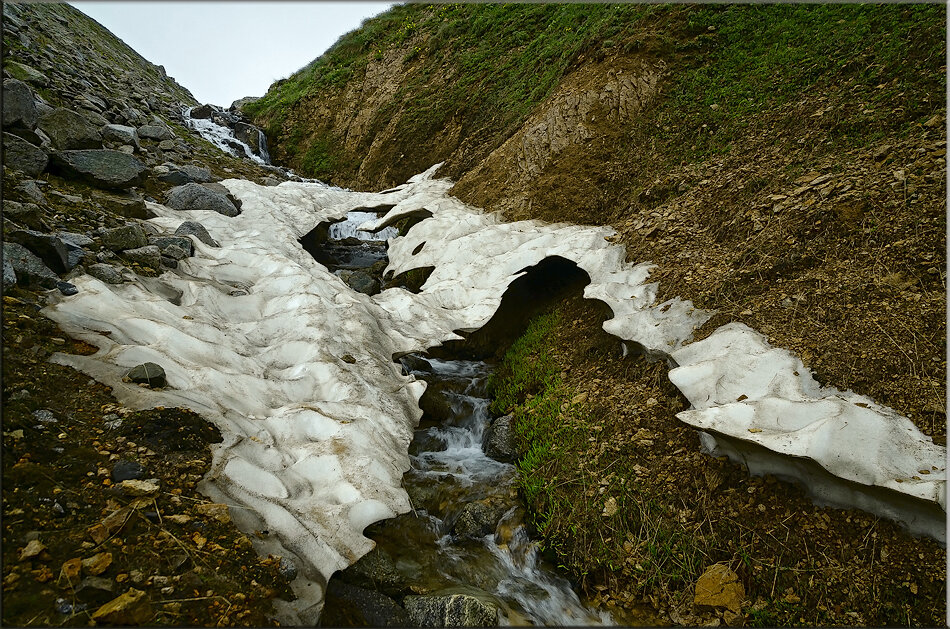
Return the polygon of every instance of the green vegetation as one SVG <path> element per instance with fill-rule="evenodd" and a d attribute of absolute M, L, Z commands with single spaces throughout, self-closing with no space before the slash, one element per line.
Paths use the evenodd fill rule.
<path fill-rule="evenodd" d="M 326 53 L 292 75 L 275 83 L 265 96 L 244 110 L 266 129 L 272 146 L 285 141 L 286 161 L 296 166 L 325 162 L 303 159 L 312 147 L 281 137 L 297 130 L 283 127 L 287 121 L 308 127 L 307 137 L 321 127 L 327 137 L 335 133 L 325 122 L 287 118 L 304 98 L 328 99 L 351 80 L 361 80 L 367 65 L 400 61 L 401 82 L 392 98 L 376 112 L 365 139 L 368 143 L 395 120 L 394 141 L 407 160 L 449 157 L 431 154 L 430 141 L 453 122 L 491 148 L 503 142 L 578 63 L 605 59 L 612 55 L 664 60 L 672 71 L 661 100 L 647 116 L 650 135 L 674 149 L 678 158 L 696 159 L 726 151 L 769 111 L 793 106 L 818 90 L 849 95 L 841 104 L 832 99 L 820 114 L 813 109 L 793 115 L 799 121 L 821 129 L 832 143 L 859 143 L 900 128 L 943 107 L 946 82 L 944 65 L 945 7 L 941 5 L 813 5 L 791 4 L 739 5 L 537 4 L 409 4 L 397 6 L 342 37 Z M 351 156 L 332 167 L 338 170 L 356 160 Z"/>
<path fill-rule="evenodd" d="M 944 5 L 827 5 L 775 4 L 767 5 L 707 5 L 689 14 L 685 30 L 692 36 L 677 47 L 680 68 L 656 117 L 675 123 L 671 132 L 661 133 L 672 145 L 695 146 L 694 158 L 726 150 L 763 113 L 793 104 L 804 96 L 851 91 L 849 101 L 863 101 L 864 107 L 851 109 L 830 99 L 823 112 L 807 111 L 807 122 L 826 130 L 833 141 L 862 142 L 886 131 L 900 131 L 906 124 L 942 108 L 946 86 L 946 73 L 942 64 L 945 48 Z"/>
<path fill-rule="evenodd" d="M 520 485 L 534 525 L 544 540 L 543 546 L 552 561 L 581 578 L 635 569 L 641 586 L 683 586 L 702 573 L 702 554 L 691 535 L 666 516 L 670 507 L 638 491 L 633 457 L 621 457 L 601 462 L 592 450 L 593 435 L 603 429 L 602 417 L 564 385 L 552 353 L 558 328 L 563 322 L 557 311 L 534 318 L 523 335 L 510 347 L 489 383 L 494 399 L 491 407 L 492 413 L 512 413 L 522 456 L 518 463 Z M 638 557 L 632 564 L 628 558 Z"/>

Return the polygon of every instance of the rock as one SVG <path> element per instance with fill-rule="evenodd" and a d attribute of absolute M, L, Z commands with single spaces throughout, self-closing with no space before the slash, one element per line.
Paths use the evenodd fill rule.
<path fill-rule="evenodd" d="M 128 496 L 137 497 L 150 497 L 156 495 L 160 489 L 158 485 L 152 482 L 134 479 L 123 481 L 115 486 Z"/>
<path fill-rule="evenodd" d="M 31 130 L 37 126 L 38 115 L 33 94 L 30 88 L 20 80 L 6 78 L 3 82 L 3 126 L 6 131 L 15 128 L 19 128 Z"/>
<path fill-rule="evenodd" d="M 159 148 L 163 151 L 172 151 L 176 150 L 176 141 L 168 139 L 170 140 L 163 140 L 159 142 Z"/>
<path fill-rule="evenodd" d="M 254 154 L 263 157 L 267 152 L 266 140 L 261 130 L 256 126 L 241 122 L 236 122 L 233 130 L 235 138 L 247 144 L 251 149 Z"/>
<path fill-rule="evenodd" d="M 212 114 L 214 110 L 213 106 L 209 104 L 205 104 L 192 108 L 189 115 L 193 119 L 210 119 Z"/>
<path fill-rule="evenodd" d="M 393 560 L 388 553 L 377 546 L 351 566 L 340 573 L 340 578 L 349 583 L 360 586 L 375 589 L 392 596 L 397 596 L 406 585 L 405 580 L 397 569 Z"/>
<path fill-rule="evenodd" d="M 120 271 L 115 267 L 111 265 L 103 263 L 97 263 L 88 267 L 87 272 L 93 277 L 109 284 L 117 285 L 122 283 L 124 279 Z"/>
<path fill-rule="evenodd" d="M 495 419 L 484 433 L 482 447 L 486 455 L 501 462 L 512 463 L 518 458 L 517 442 L 513 427 L 514 418 L 512 414 Z"/>
<path fill-rule="evenodd" d="M 112 480 L 117 483 L 120 483 L 127 480 L 136 480 L 141 479 L 144 474 L 144 469 L 138 462 L 124 459 L 120 459 L 114 466 L 111 473 Z"/>
<path fill-rule="evenodd" d="M 164 125 L 154 124 L 149 124 L 138 127 L 137 132 L 139 137 L 158 141 L 175 139 L 177 137 L 173 131 Z"/>
<path fill-rule="evenodd" d="M 49 79 L 45 74 L 28 65 L 11 60 L 4 63 L 4 69 L 15 79 L 43 87 L 49 85 Z"/>
<path fill-rule="evenodd" d="M 497 605 L 466 594 L 408 596 L 403 600 L 411 625 L 421 627 L 488 627 L 497 625 Z"/>
<path fill-rule="evenodd" d="M 31 230 L 16 230 L 9 233 L 8 238 L 11 242 L 19 243 L 41 258 L 44 264 L 57 273 L 66 272 L 74 268 L 82 256 L 77 261 L 75 256 L 70 256 L 70 250 L 82 250 L 74 245 L 67 245 L 63 240 L 56 236 Z"/>
<path fill-rule="evenodd" d="M 466 503 L 460 512 L 452 528 L 452 533 L 459 539 L 477 539 L 494 533 L 497 522 L 503 513 L 502 509 L 493 508 L 489 505 L 480 501 Z"/>
<path fill-rule="evenodd" d="M 57 287 L 61 293 L 65 296 L 71 296 L 76 294 L 79 292 L 77 287 L 73 284 L 65 281 L 61 281 L 57 283 Z"/>
<path fill-rule="evenodd" d="M 139 224 L 132 224 L 105 230 L 101 236 L 101 240 L 104 246 L 112 251 L 119 251 L 129 249 L 134 249 L 148 245 L 148 239 L 144 229 Z"/>
<path fill-rule="evenodd" d="M 42 217 L 42 211 L 40 207 L 33 203 L 21 203 L 14 201 L 3 199 L 3 216 L 7 219 L 34 229 L 49 231 L 50 227 L 45 222 Z"/>
<path fill-rule="evenodd" d="M 190 238 L 183 236 L 149 236 L 149 244 L 157 245 L 164 255 L 170 255 L 171 258 L 176 256 L 166 253 L 166 249 L 173 246 L 183 251 L 185 257 L 193 255 L 193 251 L 194 245 Z"/>
<path fill-rule="evenodd" d="M 60 278 L 51 270 L 36 256 L 22 245 L 11 242 L 3 242 L 3 255 L 4 261 L 12 266 L 17 279 L 18 284 L 26 286 L 38 286 L 51 289 L 55 288 Z"/>
<path fill-rule="evenodd" d="M 3 164 L 9 168 L 23 172 L 32 177 L 37 177 L 46 169 L 49 159 L 44 151 L 15 135 L 8 133 L 3 133 Z"/>
<path fill-rule="evenodd" d="M 380 283 L 368 274 L 363 271 L 357 270 L 350 274 L 345 280 L 346 284 L 358 292 L 370 295 L 378 293 L 380 289 Z"/>
<path fill-rule="evenodd" d="M 210 190 L 226 196 L 239 211 L 243 203 L 233 195 L 225 185 L 215 182 L 207 182 L 200 184 Z"/>
<path fill-rule="evenodd" d="M 126 259 L 133 263 L 136 263 L 142 266 L 158 270 L 161 266 L 161 262 L 162 252 L 156 245 L 147 245 L 142 247 L 131 249 L 126 249 L 123 253 Z"/>
<path fill-rule="evenodd" d="M 140 148 L 139 140 L 136 128 L 130 126 L 115 124 L 108 124 L 103 126 L 100 130 L 103 140 L 121 144 L 134 146 L 136 149 Z"/>
<path fill-rule="evenodd" d="M 162 249 L 161 250 L 161 256 L 170 258 L 176 262 L 189 257 L 189 252 L 175 244 L 171 244 Z M 189 248 L 194 245 L 189 242 Z"/>
<path fill-rule="evenodd" d="M 332 578 L 328 583 L 323 611 L 319 620 L 322 626 L 359 626 L 382 627 L 404 627 L 411 626 L 407 612 L 392 599 L 378 592 L 348 584 Z"/>
<path fill-rule="evenodd" d="M 57 419 L 53 413 L 47 409 L 40 409 L 32 412 L 32 416 L 38 421 L 45 424 L 53 423 L 57 423 Z"/>
<path fill-rule="evenodd" d="M 142 219 L 145 220 L 156 216 L 152 210 L 148 209 L 143 198 L 139 195 L 131 191 L 117 192 L 113 194 L 109 194 L 97 191 L 93 191 L 93 199 L 106 209 L 126 218 Z"/>
<path fill-rule="evenodd" d="M 117 188 L 121 189 L 141 185 L 145 179 L 146 167 L 136 158 L 123 152 L 109 149 L 98 150 L 67 150 L 53 154 L 52 164 L 57 172 L 68 177 L 74 177 L 97 187 L 110 189 Z"/>
<path fill-rule="evenodd" d="M 246 105 L 257 101 L 261 97 L 244 97 L 233 101 L 229 108 L 230 111 L 240 111 Z"/>
<path fill-rule="evenodd" d="M 187 165 L 178 166 L 179 170 L 181 171 L 191 178 L 192 181 L 200 183 L 209 183 L 214 181 L 215 177 L 208 168 L 203 167 L 190 164 L 185 164 Z"/>
<path fill-rule="evenodd" d="M 164 369 L 160 366 L 151 362 L 147 362 L 133 367 L 126 376 L 133 382 L 147 385 L 150 387 L 163 387 L 166 383 L 166 375 Z"/>
<path fill-rule="evenodd" d="M 90 123 L 83 115 L 65 108 L 57 108 L 41 115 L 36 126 L 49 136 L 54 148 L 61 150 L 95 149 L 102 147 L 102 136 L 97 127 Z"/>
<path fill-rule="evenodd" d="M 113 556 L 111 552 L 102 552 L 81 561 L 82 571 L 89 575 L 96 576 L 102 574 L 112 564 Z"/>
<path fill-rule="evenodd" d="M 4 257 L 3 260 L 3 271 L 2 286 L 4 290 L 8 289 L 16 284 L 16 275 L 12 263 Z"/>
<path fill-rule="evenodd" d="M 298 575 L 298 569 L 296 563 L 287 557 L 281 557 L 278 567 L 278 572 L 289 581 L 294 580 Z"/>
<path fill-rule="evenodd" d="M 201 503 L 196 506 L 196 511 L 203 516 L 211 517 L 222 523 L 227 523 L 231 521 L 230 515 L 227 504 L 215 503 Z"/>
<path fill-rule="evenodd" d="M 741 613 L 741 606 L 745 596 L 744 589 L 736 574 L 723 564 L 714 564 L 701 575 L 695 585 L 694 606 L 702 607 L 725 608 L 736 614 Z"/>
<path fill-rule="evenodd" d="M 229 217 L 237 216 L 240 212 L 226 196 L 197 183 L 189 183 L 170 189 L 166 195 L 165 205 L 175 210 L 207 210 L 214 211 Z"/>
<path fill-rule="evenodd" d="M 35 203 L 41 204 L 45 204 L 47 200 L 45 195 L 42 191 L 36 180 L 28 180 L 20 183 L 16 186 L 16 190 L 20 192 Z"/>
<path fill-rule="evenodd" d="M 434 382 L 429 384 L 419 400 L 419 406 L 423 411 L 426 419 L 437 422 L 442 422 L 449 418 L 452 414 L 451 406 L 447 398 L 443 393 L 446 387 L 445 383 L 438 382 Z"/>
<path fill-rule="evenodd" d="M 152 616 L 151 604 L 146 596 L 145 592 L 131 587 L 128 591 L 97 609 L 92 615 L 92 619 L 99 624 L 120 625 L 135 625 L 142 624 L 150 620 Z"/>
<path fill-rule="evenodd" d="M 203 225 L 195 221 L 185 221 L 176 229 L 175 234 L 185 236 L 196 236 L 198 240 L 211 247 L 219 247 L 220 245 L 211 237 L 209 233 Z"/>
<path fill-rule="evenodd" d="M 26 547 L 20 549 L 18 561 L 24 561 L 35 558 L 47 549 L 46 545 L 36 539 L 29 541 Z"/>

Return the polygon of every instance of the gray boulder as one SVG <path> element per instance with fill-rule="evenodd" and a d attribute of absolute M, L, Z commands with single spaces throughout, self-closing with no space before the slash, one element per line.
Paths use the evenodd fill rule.
<path fill-rule="evenodd" d="M 160 269 L 162 262 L 162 252 L 156 245 L 148 245 L 141 247 L 132 249 L 128 249 L 123 252 L 124 257 L 131 262 L 153 269 Z"/>
<path fill-rule="evenodd" d="M 357 291 L 368 295 L 372 295 L 379 292 L 380 288 L 379 282 L 364 271 L 357 270 L 350 274 L 345 281 L 350 287 Z"/>
<path fill-rule="evenodd" d="M 170 254 L 166 253 L 166 249 L 173 247 L 183 252 L 185 257 L 193 255 L 194 245 L 192 241 L 188 238 L 183 236 L 150 236 L 148 239 L 150 244 L 158 246 L 164 255 L 174 256 Z"/>
<path fill-rule="evenodd" d="M 338 574 L 341 580 L 359 586 L 375 589 L 392 596 L 396 596 L 409 585 L 399 572 L 391 556 L 378 545 L 372 550 L 362 557 L 354 564 Z"/>
<path fill-rule="evenodd" d="M 46 168 L 49 160 L 47 154 L 39 148 L 15 135 L 8 133 L 3 133 L 3 164 L 9 168 L 23 172 L 32 177 L 38 177 Z"/>
<path fill-rule="evenodd" d="M 148 245 L 148 238 L 143 228 L 140 225 L 134 224 L 109 229 L 105 230 L 101 237 L 103 245 L 110 250 L 117 251 L 139 248 Z"/>
<path fill-rule="evenodd" d="M 177 245 L 171 244 L 162 249 L 161 250 L 161 255 L 177 261 L 190 257 L 188 251 Z"/>
<path fill-rule="evenodd" d="M 405 610 L 392 599 L 378 592 L 348 584 L 332 578 L 328 584 L 325 603 L 320 619 L 321 626 L 410 627 L 409 618 Z"/>
<path fill-rule="evenodd" d="M 101 129 L 102 138 L 107 141 L 114 142 L 124 145 L 130 145 L 136 148 L 140 148 L 139 140 L 137 132 L 135 128 L 130 126 L 115 124 L 106 124 Z"/>
<path fill-rule="evenodd" d="M 513 427 L 514 415 L 507 415 L 495 419 L 484 433 L 482 447 L 486 455 L 501 462 L 512 463 L 518 458 L 518 452 L 515 432 Z"/>
<path fill-rule="evenodd" d="M 2 288 L 5 290 L 15 285 L 17 280 L 16 274 L 12 263 L 4 255 L 3 260 L 3 265 Z"/>
<path fill-rule="evenodd" d="M 210 235 L 206 228 L 198 222 L 194 221 L 185 221 L 175 230 L 175 235 L 186 236 L 196 236 L 198 240 L 211 247 L 221 247 Z"/>
<path fill-rule="evenodd" d="M 173 131 L 164 125 L 154 124 L 149 124 L 138 127 L 137 132 L 139 137 L 142 138 L 159 141 L 175 139 L 177 137 Z"/>
<path fill-rule="evenodd" d="M 478 539 L 494 533 L 498 521 L 507 509 L 503 506 L 493 506 L 480 501 L 466 503 L 460 512 L 452 528 L 452 532 L 457 538 L 466 539 Z"/>
<path fill-rule="evenodd" d="M 117 285 L 122 283 L 124 279 L 120 271 L 115 266 L 103 263 L 97 263 L 89 266 L 87 270 L 88 274 L 95 278 L 107 283 Z"/>
<path fill-rule="evenodd" d="M 31 129 L 35 128 L 38 117 L 35 101 L 32 91 L 24 82 L 14 79 L 4 79 L 3 84 L 3 125 L 4 129 L 20 128 Z"/>
<path fill-rule="evenodd" d="M 155 214 L 152 210 L 148 209 L 143 198 L 139 195 L 130 191 L 118 191 L 112 194 L 95 191 L 93 193 L 93 199 L 106 209 L 126 218 L 143 219 L 155 218 Z"/>
<path fill-rule="evenodd" d="M 210 119 L 213 111 L 214 111 L 213 106 L 208 104 L 205 104 L 192 108 L 190 112 L 190 117 L 193 119 Z"/>
<path fill-rule="evenodd" d="M 105 149 L 98 150 L 69 150 L 58 152 L 53 155 L 51 168 L 60 174 L 82 180 L 94 186 L 109 189 L 123 189 L 143 184 L 147 168 L 137 159 L 120 151 Z"/>
<path fill-rule="evenodd" d="M 83 257 L 82 249 L 70 243 L 67 243 L 57 236 L 29 230 L 15 230 L 9 233 L 8 238 L 11 242 L 19 243 L 41 258 L 45 265 L 59 273 L 67 272 L 76 266 Z M 78 251 L 78 257 L 74 254 Z"/>
<path fill-rule="evenodd" d="M 129 372 L 126 377 L 133 382 L 146 385 L 153 388 L 166 386 L 166 374 L 164 370 L 160 365 L 150 362 L 146 362 L 132 368 Z"/>
<path fill-rule="evenodd" d="M 31 66 L 15 61 L 9 60 L 4 65 L 4 69 L 15 79 L 43 87 L 49 85 L 49 80 L 47 76 Z"/>
<path fill-rule="evenodd" d="M 241 213 L 230 200 L 224 195 L 200 184 L 194 183 L 187 184 L 173 188 L 166 194 L 166 205 L 172 209 L 181 210 L 211 210 L 230 217 L 236 216 Z"/>
<path fill-rule="evenodd" d="M 215 177 L 208 168 L 198 166 L 189 164 L 178 166 L 179 171 L 180 170 L 190 177 L 192 181 L 200 183 L 207 183 L 212 182 L 216 179 Z"/>
<path fill-rule="evenodd" d="M 497 625 L 497 604 L 466 594 L 451 594 L 447 595 L 406 596 L 403 602 L 412 625 L 419 627 L 488 627 Z"/>
<path fill-rule="evenodd" d="M 102 147 L 102 136 L 98 128 L 91 123 L 85 116 L 65 108 L 57 108 L 40 115 L 37 125 L 50 139 L 54 148 L 61 150 L 95 149 Z"/>
<path fill-rule="evenodd" d="M 56 274 L 45 265 L 40 259 L 21 244 L 10 242 L 2 243 L 3 251 L 3 260 L 12 267 L 18 284 L 30 287 L 38 286 L 44 288 L 52 289 L 57 287 L 57 283 L 60 281 Z"/>
<path fill-rule="evenodd" d="M 246 105 L 257 101 L 261 97 L 254 97 L 250 96 L 248 97 L 244 97 L 233 101 L 229 108 L 229 111 L 240 111 Z"/>
<path fill-rule="evenodd" d="M 261 155 L 261 149 L 262 145 L 261 141 L 262 133 L 258 127 L 242 122 L 236 122 L 234 126 L 233 131 L 235 138 L 247 144 L 256 155 Z"/>
<path fill-rule="evenodd" d="M 37 180 L 27 180 L 19 183 L 15 189 L 35 203 L 40 204 L 44 204 L 48 201 L 40 186 L 46 184 L 46 182 Z"/>
<path fill-rule="evenodd" d="M 3 216 L 7 219 L 22 225 L 35 229 L 49 231 L 50 227 L 44 221 L 42 215 L 42 210 L 39 205 L 32 203 L 22 203 L 5 199 L 3 201 Z"/>

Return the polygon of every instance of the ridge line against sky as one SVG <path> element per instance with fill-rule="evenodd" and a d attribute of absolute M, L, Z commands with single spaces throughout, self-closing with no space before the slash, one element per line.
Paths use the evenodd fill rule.
<path fill-rule="evenodd" d="M 227 107 L 235 100 L 248 96 L 262 96 L 275 80 L 287 77 L 321 55 L 344 34 L 358 28 L 365 19 L 379 14 L 394 6 L 393 2 L 255 1 L 102 1 L 71 0 L 69 4 L 95 20 L 149 61 L 165 68 L 167 74 L 192 93 L 198 101 Z"/>

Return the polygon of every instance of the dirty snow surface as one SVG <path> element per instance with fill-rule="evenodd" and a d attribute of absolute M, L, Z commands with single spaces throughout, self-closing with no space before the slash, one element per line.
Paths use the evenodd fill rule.
<path fill-rule="evenodd" d="M 411 509 L 400 479 L 409 466 L 408 446 L 421 413 L 417 403 L 426 383 L 402 374 L 392 357 L 460 338 L 454 331 L 478 329 L 493 316 L 507 287 L 529 267 L 555 254 L 573 261 L 592 277 L 584 295 L 607 302 L 616 316 L 603 324 L 608 332 L 682 365 L 670 375 L 694 405 L 680 417 L 708 434 L 712 446 L 731 443 L 730 454 L 741 458 L 739 443 L 751 442 L 772 454 L 815 462 L 831 479 L 841 478 L 866 493 L 891 517 L 901 519 L 908 506 L 945 514 L 945 452 L 894 412 L 852 395 L 820 390 L 797 359 L 765 345 L 753 330 L 728 325 L 700 343 L 689 344 L 692 332 L 712 315 L 679 298 L 655 304 L 656 284 L 647 282 L 651 264 L 625 264 L 623 247 L 611 244 L 611 228 L 528 222 L 508 223 L 446 195 L 452 182 L 432 178 L 437 166 L 386 193 L 359 193 L 312 183 L 287 182 L 272 188 L 237 179 L 222 182 L 243 203 L 241 215 L 231 218 L 209 211 L 179 212 L 158 204 L 148 204 L 158 217 L 150 222 L 171 233 L 185 220 L 201 221 L 221 247 L 210 247 L 195 239 L 195 255 L 157 278 L 142 278 L 112 286 L 86 275 L 73 280 L 80 292 L 70 298 L 53 294 L 45 313 L 69 333 L 100 348 L 94 356 L 56 355 L 53 360 L 78 368 L 111 387 L 121 402 L 131 407 L 186 406 L 202 414 L 220 428 L 225 440 L 214 448 L 213 468 L 200 488 L 214 499 L 229 504 L 235 521 L 246 531 L 268 529 L 270 538 L 257 542 L 258 550 L 293 558 L 301 572 L 294 584 L 299 599 L 283 611 L 291 622 L 312 622 L 319 616 L 326 579 L 368 552 L 374 544 L 361 533 L 367 525 Z M 418 295 L 396 287 L 371 297 L 353 291 L 308 254 L 296 240 L 323 221 L 340 219 L 353 209 L 391 208 L 386 215 L 362 226 L 376 230 L 412 215 L 426 217 L 404 236 L 389 239 L 390 272 L 436 267 Z M 152 391 L 121 381 L 129 368 L 148 360 L 164 366 L 169 386 Z M 825 482 L 822 476 L 810 475 L 805 483 Z M 931 532 L 927 521 L 915 528 Z"/>

